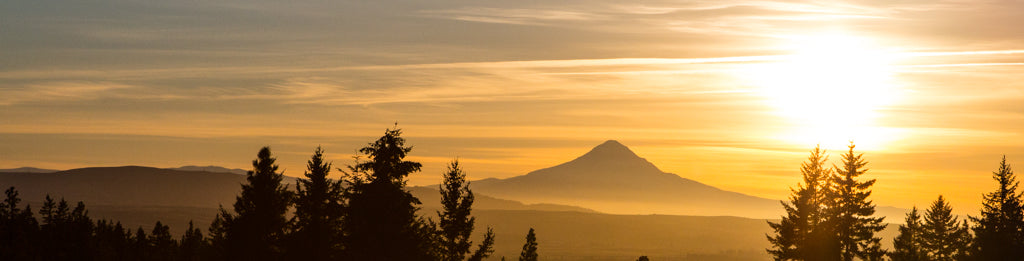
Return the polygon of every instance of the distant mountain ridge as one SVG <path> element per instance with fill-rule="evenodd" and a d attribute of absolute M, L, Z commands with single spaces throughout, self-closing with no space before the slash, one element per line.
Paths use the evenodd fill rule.
<path fill-rule="evenodd" d="M 733 216 L 755 218 L 779 218 L 784 212 L 778 200 L 768 199 L 720 189 L 670 173 L 664 172 L 616 140 L 608 140 L 576 159 L 559 165 L 534 171 L 525 175 L 502 179 L 485 179 L 472 182 L 472 188 L 479 193 L 528 203 L 539 202 L 580 206 L 607 213 L 624 214 L 655 214 L 717 216 Z M 896 212 L 901 214 L 890 221 L 902 216 L 903 210 L 887 207 L 884 212 Z"/>
<path fill-rule="evenodd" d="M 90 205 L 102 205 L 140 207 L 184 207 L 215 208 L 221 205 L 230 206 L 240 192 L 240 186 L 245 180 L 245 176 L 221 167 L 187 167 L 170 169 L 136 166 L 125 166 L 121 167 L 99 167 L 75 169 L 50 173 L 0 173 L 0 185 L 5 187 L 16 186 L 22 199 L 28 201 L 40 201 L 48 194 L 55 197 L 63 197 L 71 201 L 83 201 Z M 495 198 L 477 193 L 474 208 L 482 209 L 531 210 L 547 210 L 593 212 L 593 210 L 578 207 L 549 204 L 524 204 L 520 202 Z M 410 191 L 424 202 L 422 208 L 440 208 L 440 195 L 436 187 L 409 187 Z M 284 183 L 294 190 L 296 178 L 285 176 Z M 204 170 L 192 170 L 198 168 Z"/>
<path fill-rule="evenodd" d="M 243 175 L 247 174 L 248 170 L 235 168 L 234 169 L 217 166 L 199 166 L 190 165 L 174 168 L 166 168 L 168 169 L 184 171 L 199 171 L 219 173 L 231 173 L 236 174 Z"/>
<path fill-rule="evenodd" d="M 0 173 L 52 173 L 60 171 L 61 170 L 47 169 L 38 168 L 30 167 L 19 167 L 21 168 L 5 169 L 0 169 Z"/>

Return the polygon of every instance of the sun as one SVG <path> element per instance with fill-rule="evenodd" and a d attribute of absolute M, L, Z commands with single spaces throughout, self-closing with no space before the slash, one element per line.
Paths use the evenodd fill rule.
<path fill-rule="evenodd" d="M 743 72 L 743 77 L 749 80 L 768 104 L 793 127 L 785 133 L 780 134 L 781 139 L 803 145 L 820 144 L 824 147 L 834 149 L 843 147 L 850 141 L 856 142 L 859 147 L 879 148 L 894 137 L 892 132 L 875 125 L 881 109 L 896 102 L 900 96 L 894 80 L 894 53 L 876 45 L 867 39 L 844 34 L 831 33 L 785 38 L 789 41 L 784 48 L 789 53 L 772 62 L 756 64 Z"/>

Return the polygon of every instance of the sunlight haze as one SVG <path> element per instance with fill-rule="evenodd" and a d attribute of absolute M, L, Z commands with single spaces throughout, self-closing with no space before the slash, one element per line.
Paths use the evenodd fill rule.
<path fill-rule="evenodd" d="M 1003 155 L 1021 174 L 1024 158 L 1024 10 L 1022 1 L 561 1 L 266 1 L 134 1 L 130 0 L 46 1 L 14 0 L 0 4 L 0 168 L 33 167 L 55 169 L 133 165 L 163 167 L 194 165 L 249 169 L 259 147 L 271 146 L 286 176 L 301 176 L 313 148 L 321 145 L 337 168 L 351 163 L 356 151 L 397 123 L 413 148 L 409 159 L 423 163 L 423 171 L 410 175 L 409 185 L 438 184 L 446 163 L 458 157 L 470 180 L 512 177 L 572 160 L 607 140 L 617 140 L 664 171 L 726 190 L 772 199 L 785 199 L 800 180 L 799 166 L 817 144 L 828 150 L 835 164 L 852 140 L 869 163 L 865 178 L 878 180 L 871 198 L 880 206 L 924 207 L 942 193 L 958 212 L 976 214 L 982 194 L 996 187 L 991 177 Z"/>

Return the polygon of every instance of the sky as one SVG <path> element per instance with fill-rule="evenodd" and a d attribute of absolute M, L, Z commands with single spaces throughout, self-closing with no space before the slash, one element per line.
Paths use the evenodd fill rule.
<path fill-rule="evenodd" d="M 260 146 L 271 146 L 287 176 L 300 176 L 315 146 L 322 146 L 337 167 L 351 163 L 357 150 L 397 123 L 413 148 L 410 159 L 424 163 L 423 171 L 410 176 L 410 185 L 437 184 L 447 161 L 458 158 L 472 179 L 511 177 L 569 161 L 608 139 L 618 140 L 663 170 L 727 190 L 775 199 L 785 198 L 799 181 L 799 165 L 817 143 L 830 151 L 835 162 L 851 140 L 870 163 L 867 178 L 877 179 L 872 200 L 881 205 L 923 208 L 942 193 L 959 211 L 975 213 L 983 193 L 995 188 L 991 175 L 1004 154 L 1014 167 L 1024 162 L 1024 28 L 1024 1 L 709 1 L 576 1 L 251 0 L 157 1 L 123 0 L 13 0 L 0 3 L 0 168 L 33 167 L 63 169 L 92 166 L 142 165 L 160 167 L 211 165 L 248 169 Z"/>

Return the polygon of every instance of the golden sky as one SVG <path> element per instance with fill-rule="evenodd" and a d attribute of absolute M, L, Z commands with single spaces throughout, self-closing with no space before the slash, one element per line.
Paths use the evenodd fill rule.
<path fill-rule="evenodd" d="M 445 162 L 458 156 L 472 179 L 514 176 L 567 161 L 608 139 L 618 140 L 666 171 L 729 190 L 770 198 L 784 198 L 799 179 L 798 167 L 815 144 L 823 144 L 837 160 L 845 144 L 852 139 L 870 162 L 868 178 L 876 178 L 875 203 L 900 207 L 925 206 L 942 193 L 962 211 L 974 213 L 982 194 L 995 186 L 990 176 L 1004 153 L 1013 166 L 1024 161 L 1024 16 L 1024 1 L 635 1 L 580 0 L 570 1 L 351 1 L 295 0 L 134 1 L 130 0 L 46 1 L 14 0 L 0 4 L 0 168 L 27 166 L 62 169 L 89 166 L 144 165 L 148 166 L 215 165 L 246 169 L 260 146 L 271 145 L 287 175 L 299 176 L 314 147 L 322 144 L 337 166 L 349 163 L 356 149 L 379 136 L 397 120 L 414 148 L 413 159 L 424 162 L 424 172 L 411 176 L 410 185 L 436 184 Z"/>

